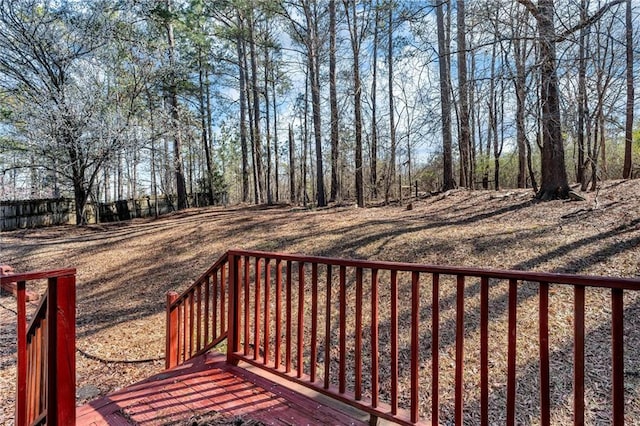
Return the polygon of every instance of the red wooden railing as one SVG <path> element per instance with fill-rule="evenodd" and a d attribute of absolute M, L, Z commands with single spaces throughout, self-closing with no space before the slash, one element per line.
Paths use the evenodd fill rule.
<path fill-rule="evenodd" d="M 166 312 L 167 320 L 166 355 L 165 361 L 166 369 L 180 364 L 196 355 L 205 353 L 228 337 L 226 328 L 228 299 L 227 258 L 225 254 L 180 296 L 174 292 L 168 292 L 167 297 L 167 307 Z"/>
<path fill-rule="evenodd" d="M 17 283 L 17 367 L 16 425 L 20 426 L 46 424 L 51 425 L 75 425 L 75 269 L 60 270 L 28 273 L 0 277 L 1 284 Z M 26 282 L 44 279 L 48 281 L 47 290 L 29 324 L 27 325 L 27 307 Z"/>
<path fill-rule="evenodd" d="M 369 413 L 374 418 L 383 418 L 403 424 L 422 422 L 439 424 L 443 401 L 452 394 L 453 404 L 451 416 L 457 425 L 463 424 L 466 406 L 465 396 L 477 389 L 477 400 L 472 401 L 479 413 L 473 422 L 489 425 L 490 396 L 497 392 L 490 359 L 503 351 L 507 360 L 503 380 L 505 397 L 503 422 L 516 424 L 517 392 L 519 368 L 516 359 L 519 337 L 530 330 L 518 331 L 519 311 L 524 318 L 530 314 L 532 298 L 537 315 L 531 320 L 537 328 L 537 358 L 540 424 L 550 425 L 552 415 L 550 365 L 555 353 L 550 351 L 550 294 L 572 287 L 573 369 L 572 388 L 574 424 L 584 424 L 585 360 L 585 289 L 610 289 L 611 353 L 611 412 L 613 424 L 624 424 L 623 317 L 623 291 L 640 289 L 640 280 L 512 271 L 506 271 L 339 259 L 232 250 L 226 254 L 182 296 L 171 296 L 168 310 L 170 343 L 166 352 L 179 363 L 209 349 L 225 335 L 223 304 L 215 315 L 206 306 L 213 293 L 221 304 L 227 289 L 228 325 L 227 359 L 232 362 L 244 361 L 288 380 L 311 388 Z M 471 339 L 467 336 L 477 332 L 479 343 L 472 356 L 479 366 L 477 373 L 465 370 Z M 508 323 L 506 336 L 490 335 L 492 324 L 502 318 Z M 454 376 L 452 390 L 444 387 L 446 370 Z M 206 323 L 220 330 L 217 340 L 207 333 Z M 441 358 L 451 346 L 451 362 L 443 363 Z M 502 338 L 506 351 L 490 340 Z M 447 337 L 447 330 L 455 330 L 455 338 Z M 471 323 L 478 328 L 470 331 L 467 326 Z M 473 299 L 464 294 L 476 291 Z M 520 306 L 529 302 L 527 310 Z"/>

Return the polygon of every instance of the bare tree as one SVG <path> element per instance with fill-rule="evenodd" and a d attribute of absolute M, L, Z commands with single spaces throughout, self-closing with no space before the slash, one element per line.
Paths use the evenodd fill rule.
<path fill-rule="evenodd" d="M 28 161 L 14 167 L 37 167 L 51 172 L 56 180 L 61 176 L 73 190 L 76 208 L 76 224 L 86 224 L 85 207 L 104 164 L 117 154 L 123 145 L 123 130 L 132 116 L 137 113 L 135 100 L 142 90 L 146 76 L 137 69 L 135 61 L 131 61 L 131 69 L 135 69 L 128 84 L 121 87 L 111 87 L 113 76 L 107 65 L 101 64 L 98 52 L 107 41 L 111 30 L 99 5 L 90 5 L 81 11 L 69 9 L 55 11 L 35 0 L 14 1 L 0 0 L 0 86 L 11 107 L 10 114 L 5 111 L 4 130 L 16 151 L 22 153 Z"/>
<path fill-rule="evenodd" d="M 634 80 L 633 49 L 632 5 L 631 0 L 626 0 L 625 24 L 626 26 L 625 36 L 626 44 L 626 88 L 627 92 L 625 120 L 625 148 L 623 172 L 623 178 L 627 179 L 631 177 L 632 161 L 633 128 L 634 108 Z"/>
<path fill-rule="evenodd" d="M 553 0 L 539 0 L 536 6 L 529 0 L 519 0 L 536 19 L 538 28 L 538 40 L 540 60 L 540 98 L 542 113 L 542 134 L 541 187 L 537 195 L 539 199 L 546 200 L 558 198 L 567 198 L 569 194 L 569 186 L 565 166 L 564 145 L 562 136 L 556 58 L 556 42 L 557 36 L 554 24 L 555 9 Z"/>

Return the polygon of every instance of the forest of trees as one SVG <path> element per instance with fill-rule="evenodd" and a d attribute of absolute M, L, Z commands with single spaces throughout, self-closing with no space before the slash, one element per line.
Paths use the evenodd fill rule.
<path fill-rule="evenodd" d="M 187 193 L 201 193 L 213 200 L 216 193 L 226 191 L 231 202 L 319 205 L 347 201 L 363 206 L 372 201 L 392 202 L 415 183 L 424 191 L 440 191 L 460 187 L 477 189 L 532 188 L 540 199 L 567 198 L 571 184 L 578 183 L 582 190 L 596 190 L 600 179 L 634 178 L 639 173 L 640 139 L 633 120 L 640 5 L 630 0 L 450 0 L 438 1 L 360 0 L 0 0 L 0 200 L 70 196 L 79 205 L 160 194 L 174 195 L 177 209 L 188 207 Z"/>

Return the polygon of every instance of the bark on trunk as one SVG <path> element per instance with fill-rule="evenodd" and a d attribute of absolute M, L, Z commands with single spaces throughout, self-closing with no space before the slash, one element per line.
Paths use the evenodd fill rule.
<path fill-rule="evenodd" d="M 556 61 L 556 37 L 554 25 L 554 17 L 555 13 L 553 0 L 539 0 L 538 5 L 538 14 L 537 18 L 540 48 L 541 82 L 542 122 L 542 135 L 541 188 L 536 197 L 542 200 L 559 199 L 569 198 L 569 188 L 565 166 L 564 147 L 561 129 L 561 122 Z"/>
<path fill-rule="evenodd" d="M 455 188 L 456 184 L 453 171 L 451 122 L 450 73 L 450 64 L 449 49 L 446 43 L 447 37 L 445 31 L 444 4 L 447 2 L 439 2 L 436 8 L 438 43 L 439 65 L 440 92 L 441 100 L 441 125 L 443 144 L 443 190 L 447 190 Z"/>

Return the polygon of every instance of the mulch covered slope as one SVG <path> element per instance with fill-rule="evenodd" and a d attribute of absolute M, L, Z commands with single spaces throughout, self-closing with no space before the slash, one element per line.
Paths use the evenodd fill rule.
<path fill-rule="evenodd" d="M 150 376 L 163 368 L 165 297 L 167 290 L 183 290 L 228 248 L 239 248 L 341 257 L 438 264 L 634 277 L 640 277 L 640 184 L 636 181 L 606 182 L 598 192 L 585 194 L 587 200 L 578 202 L 557 201 L 536 203 L 530 190 L 484 191 L 457 190 L 413 202 L 411 211 L 402 205 L 360 209 L 347 205 L 310 211 L 286 206 L 264 208 L 240 207 L 192 209 L 154 220 L 141 220 L 80 228 L 63 227 L 16 231 L 0 234 L 0 253 L 3 263 L 10 263 L 19 271 L 74 267 L 78 270 L 77 344 L 79 352 L 77 359 L 78 403 L 84 402 Z M 15 399 L 15 298 L 3 294 L 0 302 L 0 423 L 12 423 Z M 626 363 L 630 413 L 639 413 L 640 355 L 627 351 Z M 596 311 L 587 326 L 597 329 L 606 312 L 599 295 L 586 303 Z M 626 348 L 640 348 L 638 332 L 627 336 Z M 630 330 L 640 330 L 634 315 L 628 315 L 625 327 Z M 608 369 L 606 357 L 592 362 L 605 373 Z M 570 400 L 558 402 L 558 411 L 570 406 Z M 588 419 L 594 421 L 607 414 L 594 412 Z M 602 396 L 597 392 L 586 396 L 597 402 Z M 626 300 L 627 305 L 635 312 L 635 300 Z M 559 349 L 571 342 L 557 341 Z M 565 327 L 571 328 L 571 319 L 568 315 Z"/>

